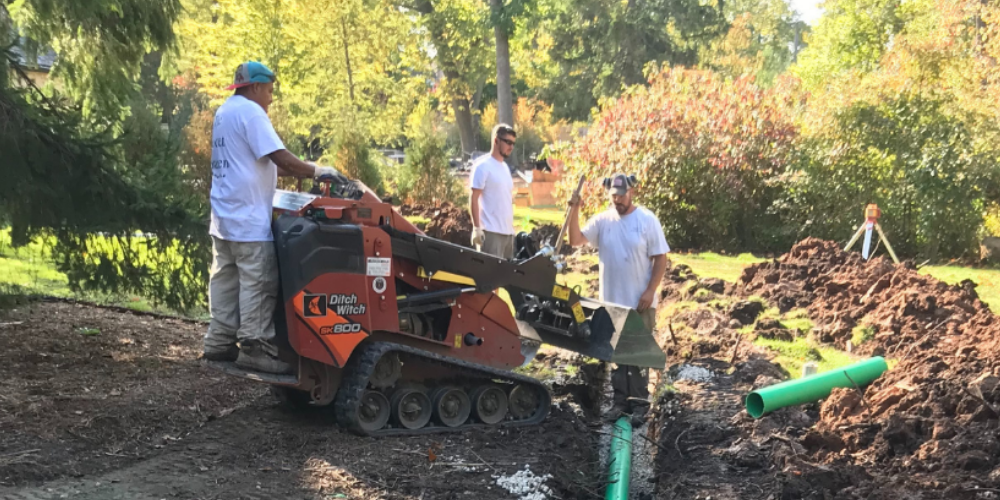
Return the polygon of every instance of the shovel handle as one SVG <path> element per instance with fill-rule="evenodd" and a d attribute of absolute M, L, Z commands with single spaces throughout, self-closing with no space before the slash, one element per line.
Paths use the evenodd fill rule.
<path fill-rule="evenodd" d="M 555 251 L 555 255 L 559 255 L 560 250 L 563 245 L 563 239 L 568 228 L 569 218 L 572 210 L 572 206 L 567 206 L 566 213 L 563 224 L 556 242 Z M 573 195 L 575 197 L 579 196 L 586 179 L 585 175 L 581 175 L 577 186 Z"/>

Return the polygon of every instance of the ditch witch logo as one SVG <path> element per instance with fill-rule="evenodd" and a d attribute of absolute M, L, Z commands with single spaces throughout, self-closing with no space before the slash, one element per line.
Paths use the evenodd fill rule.
<path fill-rule="evenodd" d="M 306 317 L 323 317 L 327 316 L 328 310 L 333 310 L 336 314 L 341 316 L 358 315 L 364 315 L 366 312 L 366 304 L 358 304 L 358 297 L 354 294 L 347 295 L 343 294 L 307 294 L 303 296 L 303 312 Z"/>

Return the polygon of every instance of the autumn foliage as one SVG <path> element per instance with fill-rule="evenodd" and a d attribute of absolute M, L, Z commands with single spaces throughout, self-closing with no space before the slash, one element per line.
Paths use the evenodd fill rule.
<path fill-rule="evenodd" d="M 652 74 L 649 87 L 634 88 L 629 94 L 605 107 L 585 140 L 580 141 L 565 154 L 571 180 L 584 173 L 588 178 L 585 212 L 591 214 L 608 204 L 600 188 L 600 179 L 616 172 L 634 173 L 639 179 L 638 200 L 659 215 L 672 245 L 677 247 L 757 250 L 776 249 L 782 244 L 780 220 L 770 209 L 781 193 L 778 180 L 797 160 L 796 145 L 800 134 L 793 120 L 795 109 L 802 104 L 791 80 L 781 80 L 768 90 L 758 87 L 750 76 L 727 81 L 712 72 L 681 69 L 665 69 Z"/>
<path fill-rule="evenodd" d="M 779 78 L 774 85 L 763 89 L 750 76 L 726 80 L 714 72 L 668 69 L 654 73 L 648 87 L 634 88 L 628 95 L 606 104 L 586 138 L 564 152 L 570 174 L 561 187 L 565 190 L 582 174 L 588 177 L 584 211 L 589 215 L 608 205 L 599 180 L 616 172 L 634 173 L 639 178 L 638 201 L 658 214 L 672 246 L 680 248 L 744 251 L 782 251 L 799 238 L 813 236 L 846 241 L 861 222 L 861 209 L 869 203 L 878 203 L 884 210 L 883 224 L 900 254 L 930 258 L 957 257 L 974 253 L 983 223 L 984 210 L 998 190 L 997 146 L 981 139 L 992 134 L 983 116 L 962 108 L 965 103 L 950 92 L 913 89 L 905 76 L 888 71 L 852 85 L 846 81 L 812 94 L 803 91 L 794 77 Z"/>

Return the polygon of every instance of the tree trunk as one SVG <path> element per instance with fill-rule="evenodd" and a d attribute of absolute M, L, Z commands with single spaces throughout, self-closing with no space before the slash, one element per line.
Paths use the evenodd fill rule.
<path fill-rule="evenodd" d="M 485 81 L 481 79 L 476 85 L 476 90 L 470 103 L 472 114 L 472 130 L 474 135 L 473 138 L 476 142 L 476 148 L 480 147 L 478 143 L 480 139 L 479 132 L 481 129 L 481 113 L 476 112 L 481 108 L 482 96 L 485 84 Z"/>
<path fill-rule="evenodd" d="M 514 126 L 510 65 L 508 34 L 500 22 L 494 27 L 496 43 L 497 86 L 498 102 L 498 122 Z M 495 14 L 503 9 L 502 0 L 490 0 L 491 6 Z"/>
<path fill-rule="evenodd" d="M 470 107 L 468 98 L 463 97 L 455 97 L 452 101 L 456 124 L 459 130 L 463 155 L 463 159 L 470 157 L 472 152 L 476 150 L 476 136 Z"/>
<path fill-rule="evenodd" d="M 342 16 L 341 20 L 343 36 L 343 41 L 345 56 L 346 68 L 348 80 L 349 94 L 352 105 L 355 103 L 355 98 L 352 69 L 349 52 L 348 37 L 348 33 L 346 25 L 346 22 Z"/>

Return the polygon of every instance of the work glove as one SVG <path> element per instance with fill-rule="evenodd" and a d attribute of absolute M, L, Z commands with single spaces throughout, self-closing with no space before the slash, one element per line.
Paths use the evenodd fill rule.
<path fill-rule="evenodd" d="M 349 182 L 347 178 L 333 167 L 325 166 L 315 166 L 314 175 L 314 179 L 322 181 L 331 181 L 337 184 L 345 184 Z"/>
<path fill-rule="evenodd" d="M 485 233 L 483 229 L 479 227 L 474 227 L 473 229 L 471 242 L 474 247 L 480 247 L 484 244 L 485 238 Z"/>

